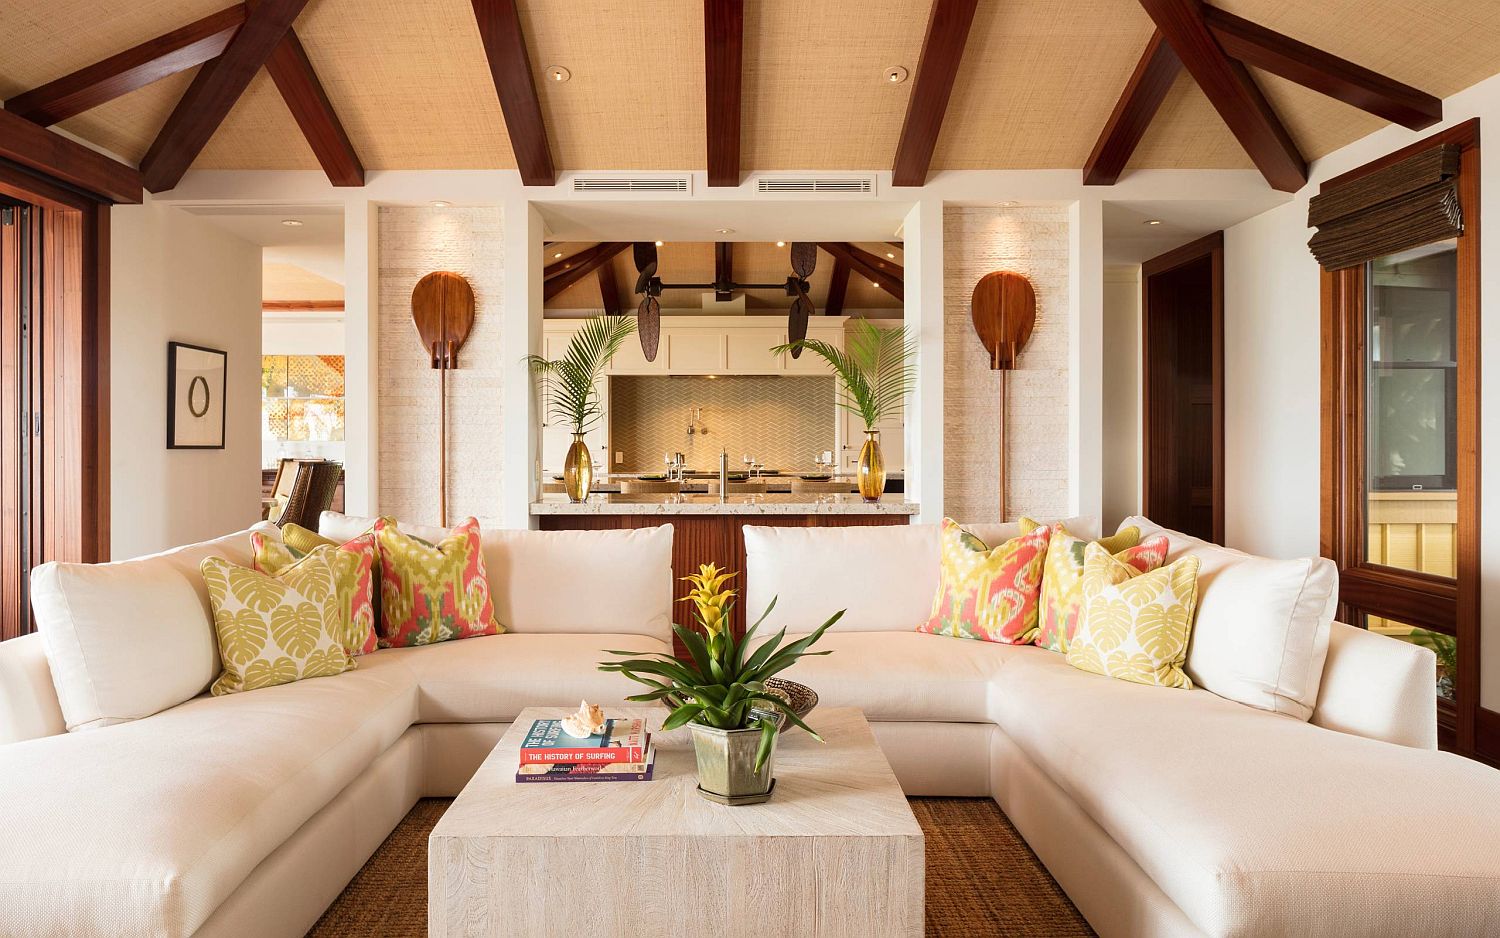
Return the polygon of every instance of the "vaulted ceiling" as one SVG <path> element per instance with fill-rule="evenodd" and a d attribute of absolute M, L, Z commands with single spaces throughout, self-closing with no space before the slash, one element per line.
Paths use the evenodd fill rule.
<path fill-rule="evenodd" d="M 1083 168 L 1166 10 L 1197 0 L 981 0 L 974 11 L 930 161 L 931 169 Z M 743 7 L 739 156 L 741 170 L 890 168 L 900 143 L 910 97 L 917 86 L 930 3 L 905 0 L 745 0 Z M 705 5 L 701 0 L 521 0 L 518 19 L 536 86 L 549 156 L 557 169 L 695 170 L 706 166 Z M 514 168 L 517 164 L 471 0 L 310 0 L 295 19 L 295 32 L 354 150 L 366 169 Z M 1441 98 L 1500 71 L 1500 3 L 1482 0 L 1216 0 L 1222 10 Z M 8 0 L 0 6 L 0 99 L 15 96 L 226 8 L 226 0 Z M 1195 63 L 1184 61 L 1124 166 L 1128 168 L 1247 168 L 1255 165 L 1203 91 Z M 197 169 L 317 169 L 320 164 L 274 82 L 260 68 L 191 165 Z M 70 117 L 60 126 L 133 162 L 142 160 L 200 68 L 195 66 Z M 1253 67 L 1247 69 L 1303 158 L 1314 159 L 1383 125 L 1384 119 Z M 572 72 L 566 83 L 543 80 L 542 69 L 555 64 Z M 912 79 L 892 84 L 883 75 L 892 65 L 909 69 Z"/>

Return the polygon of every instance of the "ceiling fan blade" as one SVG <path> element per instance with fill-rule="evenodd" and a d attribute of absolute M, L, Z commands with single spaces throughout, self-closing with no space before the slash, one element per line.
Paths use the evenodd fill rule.
<path fill-rule="evenodd" d="M 648 295 L 642 299 L 638 311 L 637 327 L 644 356 L 647 361 L 654 362 L 658 352 L 660 329 L 660 309 L 659 302 L 654 296 Z"/>
<path fill-rule="evenodd" d="M 790 309 L 788 319 L 788 341 L 797 342 L 806 338 L 809 318 L 813 311 L 813 304 L 809 297 L 804 293 L 799 292 Z M 795 359 L 800 357 L 801 347 L 791 349 L 791 356 Z"/>
<path fill-rule="evenodd" d="M 646 293 L 652 277 L 655 275 L 658 265 L 658 256 L 655 242 L 634 242 L 633 247 L 633 260 L 638 273 L 635 290 L 636 295 Z"/>
<path fill-rule="evenodd" d="M 792 268 L 798 277 L 805 280 L 811 276 L 816 267 L 817 251 L 816 243 L 810 242 L 793 242 L 791 246 L 790 257 Z"/>

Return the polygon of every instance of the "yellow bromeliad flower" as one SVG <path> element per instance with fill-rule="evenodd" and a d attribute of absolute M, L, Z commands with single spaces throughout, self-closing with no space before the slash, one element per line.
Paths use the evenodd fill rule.
<path fill-rule="evenodd" d="M 702 564 L 699 573 L 682 577 L 694 587 L 683 600 L 694 602 L 700 622 L 710 636 L 719 635 L 727 624 L 728 608 L 737 590 L 723 588 L 724 584 L 737 574 L 732 572 L 720 571 L 716 564 Z"/>

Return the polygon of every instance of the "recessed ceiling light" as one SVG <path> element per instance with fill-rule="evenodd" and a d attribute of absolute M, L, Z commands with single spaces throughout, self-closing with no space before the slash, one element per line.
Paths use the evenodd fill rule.
<path fill-rule="evenodd" d="M 787 242 L 778 240 L 780 241 L 774 242 L 778 248 L 785 247 Z"/>
<path fill-rule="evenodd" d="M 654 244 L 658 247 L 660 247 L 664 245 L 664 241 L 660 240 L 656 240 Z"/>
<path fill-rule="evenodd" d="M 562 252 L 557 252 L 552 256 L 556 259 L 560 259 L 564 256 Z"/>
<path fill-rule="evenodd" d="M 715 229 L 716 233 L 723 234 L 727 234 L 734 233 L 734 228 L 722 227 Z"/>
<path fill-rule="evenodd" d="M 884 70 L 884 77 L 889 83 L 898 84 L 906 81 L 909 75 L 908 69 L 902 66 L 896 65 L 888 67 Z"/>
<path fill-rule="evenodd" d="M 1145 225 L 1152 226 L 1159 226 L 1163 224 L 1162 220 L 1155 219 L 1151 219 L 1144 222 Z"/>
<path fill-rule="evenodd" d="M 570 72 L 567 68 L 560 66 L 548 66 L 543 70 L 548 79 L 557 83 L 567 82 L 571 76 Z"/>
<path fill-rule="evenodd" d="M 886 252 L 886 257 L 890 259 L 894 259 L 896 255 L 892 252 Z"/>
<path fill-rule="evenodd" d="M 879 288 L 880 284 L 876 281 L 871 281 L 871 286 L 874 287 Z"/>
<path fill-rule="evenodd" d="M 302 227 L 305 223 L 298 219 L 290 219 L 283 219 L 281 222 L 282 225 L 288 227 Z"/>
<path fill-rule="evenodd" d="M 436 208 L 444 208 L 449 207 L 451 203 L 445 200 L 433 200 L 430 204 Z"/>

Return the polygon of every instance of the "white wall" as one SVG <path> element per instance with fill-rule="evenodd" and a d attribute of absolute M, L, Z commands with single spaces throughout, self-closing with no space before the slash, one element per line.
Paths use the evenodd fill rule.
<path fill-rule="evenodd" d="M 262 318 L 262 354 L 267 355 L 345 355 L 345 333 L 343 317 L 324 314 L 313 316 L 285 315 L 269 313 Z"/>
<path fill-rule="evenodd" d="M 1312 232 L 1306 227 L 1307 201 L 1321 182 L 1465 120 L 1478 116 L 1490 128 L 1500 126 L 1500 75 L 1444 100 L 1445 123 L 1418 133 L 1394 125 L 1332 153 L 1311 166 L 1311 182 L 1289 203 L 1226 230 L 1226 536 L 1230 545 L 1277 556 L 1317 554 L 1319 533 L 1319 494 L 1320 307 L 1318 267 L 1305 245 Z M 1500 524 L 1481 525 L 1481 705 L 1500 710 Z M 1500 495 L 1500 405 L 1500 329 L 1481 326 L 1482 397 L 1481 404 L 1481 451 L 1492 450 L 1491 458 L 1481 460 L 1481 487 L 1492 506 Z M 1481 243 L 1481 323 L 1493 323 L 1500 301 L 1500 238 L 1491 237 Z M 1481 148 L 1481 217 L 1500 220 L 1500 147 Z"/>
<path fill-rule="evenodd" d="M 1125 517 L 1138 513 L 1141 503 L 1141 352 L 1140 267 L 1106 267 L 1103 280 L 1103 394 L 1102 486 L 1103 490 L 1102 531 L 1113 531 Z"/>
<path fill-rule="evenodd" d="M 261 249 L 197 217 L 148 197 L 142 206 L 114 206 L 111 218 L 111 557 L 122 559 L 243 529 L 258 520 L 260 481 L 259 405 L 261 330 Z M 223 450 L 167 450 L 166 445 L 167 342 L 181 341 L 228 351 L 226 445 Z"/>

